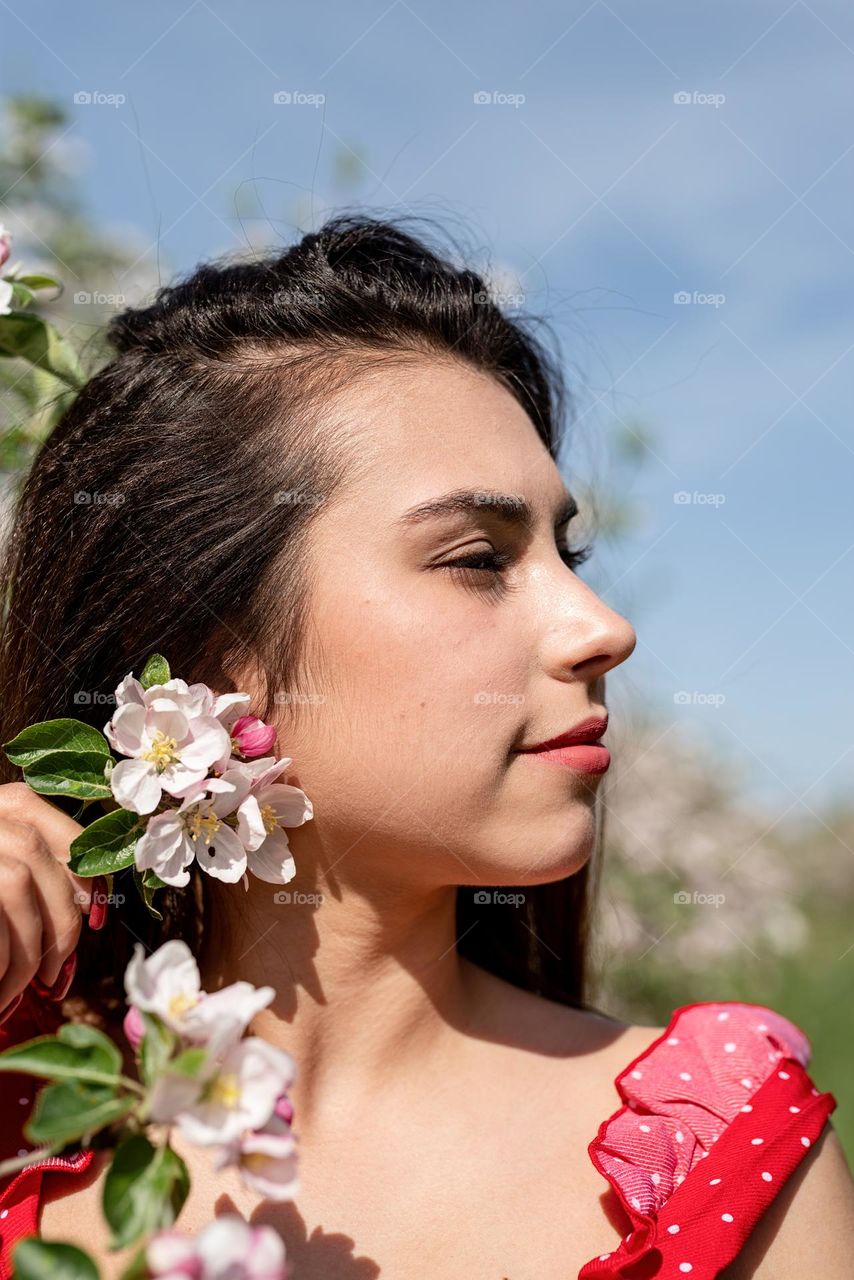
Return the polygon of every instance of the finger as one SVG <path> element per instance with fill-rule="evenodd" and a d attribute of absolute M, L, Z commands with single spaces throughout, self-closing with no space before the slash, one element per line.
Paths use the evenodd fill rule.
<path fill-rule="evenodd" d="M 64 867 L 55 859 L 34 826 L 0 817 L 0 846 L 5 857 L 15 859 L 29 871 L 36 908 L 40 914 L 41 948 L 37 975 L 46 986 L 53 985 L 64 961 L 77 945 L 82 924 L 80 893 L 73 888 Z M 4 898 L 4 907 L 10 915 L 11 908 Z"/>
<path fill-rule="evenodd" d="M 80 895 L 77 901 L 83 911 L 88 913 L 91 904 L 92 878 L 76 876 L 68 867 L 71 843 L 85 828 L 58 808 L 38 795 L 24 782 L 0 785 L 0 816 L 31 824 L 36 828 L 53 856 L 62 866 L 72 886 Z"/>
<path fill-rule="evenodd" d="M 6 1005 L 25 988 L 35 974 L 42 957 L 42 920 L 31 875 L 28 868 L 18 860 L 4 855 L 0 858 L 0 899 L 9 934 L 8 964 L 0 982 L 0 1009 Z"/>

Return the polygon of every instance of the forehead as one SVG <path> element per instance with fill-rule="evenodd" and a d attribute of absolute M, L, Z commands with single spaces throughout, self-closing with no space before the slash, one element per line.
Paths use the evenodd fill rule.
<path fill-rule="evenodd" d="M 424 357 L 402 366 L 386 367 L 351 385 L 338 398 L 334 415 L 343 432 L 344 447 L 354 464 L 342 499 L 367 506 L 379 501 L 391 518 L 439 493 L 466 487 L 527 495 L 532 502 L 553 502 L 564 488 L 557 466 L 520 402 L 493 377 L 462 364 Z"/>

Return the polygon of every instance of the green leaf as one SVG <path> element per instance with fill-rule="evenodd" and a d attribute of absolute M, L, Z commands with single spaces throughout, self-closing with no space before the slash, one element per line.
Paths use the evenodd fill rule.
<path fill-rule="evenodd" d="M 56 288 L 61 291 L 64 287 L 61 282 L 49 276 L 40 274 L 30 274 L 15 276 L 15 281 L 24 285 L 32 290 L 36 290 L 46 288 Z"/>
<path fill-rule="evenodd" d="M 139 680 L 144 690 L 156 684 L 165 684 L 170 678 L 170 670 L 168 662 L 163 655 L 155 653 L 148 657 Z"/>
<path fill-rule="evenodd" d="M 21 282 L 11 282 L 13 299 L 16 306 L 23 307 L 27 306 L 33 301 L 35 296 L 33 292 Z"/>
<path fill-rule="evenodd" d="M 63 795 L 86 799 L 104 799 L 112 797 L 112 790 L 105 777 L 105 758 L 102 754 L 77 752 L 55 751 L 43 756 L 36 762 L 24 768 L 24 779 L 33 790 L 42 795 Z"/>
<path fill-rule="evenodd" d="M 98 754 L 106 758 L 110 756 L 110 746 L 103 734 L 91 726 L 75 719 L 61 718 L 37 723 L 27 727 L 8 743 L 3 744 L 3 750 L 12 763 L 22 768 L 29 766 L 50 753 L 61 751 L 65 753 Z"/>
<path fill-rule="evenodd" d="M 163 1069 L 175 1048 L 177 1038 L 161 1019 L 145 1011 L 139 1011 L 146 1031 L 140 1047 L 140 1068 L 143 1082 L 149 1086 L 155 1078 Z"/>
<path fill-rule="evenodd" d="M 119 1249 L 135 1242 L 142 1236 L 171 1226 L 177 1217 L 189 1191 L 189 1174 L 183 1161 L 168 1145 L 157 1148 L 141 1133 L 126 1139 L 119 1145 L 104 1181 L 102 1200 L 103 1213 L 112 1231 L 110 1249 Z"/>
<path fill-rule="evenodd" d="M 28 1139 L 37 1143 L 71 1142 L 97 1132 L 119 1119 L 136 1105 L 137 1099 L 131 1094 L 117 1094 L 114 1088 L 103 1085 L 94 1085 L 79 1081 L 62 1081 L 44 1086 L 37 1096 L 34 1111 L 24 1126 L 24 1132 Z"/>
<path fill-rule="evenodd" d="M 192 1047 L 184 1050 L 175 1057 L 169 1064 L 170 1071 L 191 1079 L 196 1077 L 208 1058 L 208 1052 L 202 1047 Z"/>
<path fill-rule="evenodd" d="M 84 1024 L 64 1024 L 55 1036 L 38 1036 L 0 1052 L 0 1071 L 18 1071 L 54 1080 L 75 1080 L 114 1087 L 118 1082 L 122 1061 L 117 1047 L 102 1033 Z"/>
<path fill-rule="evenodd" d="M 122 1054 L 115 1042 L 97 1028 L 83 1023 L 65 1023 L 58 1029 L 56 1037 L 61 1043 L 66 1044 L 79 1051 L 87 1051 L 90 1061 L 104 1064 L 104 1070 L 112 1069 L 116 1075 L 120 1075 L 123 1067 Z"/>
<path fill-rule="evenodd" d="M 119 1280 L 149 1280 L 150 1272 L 147 1263 L 147 1242 L 143 1242 L 135 1252 L 127 1266 L 122 1272 Z"/>
<path fill-rule="evenodd" d="M 0 317 L 0 355 L 21 358 L 39 368 L 43 369 L 71 387 L 80 388 L 86 380 L 74 350 L 51 325 L 37 315 L 14 312 Z"/>
<path fill-rule="evenodd" d="M 137 841 L 143 833 L 145 819 L 124 809 L 116 809 L 95 820 L 71 842 L 69 868 L 73 873 L 82 877 L 112 874 L 132 864 Z"/>
<path fill-rule="evenodd" d="M 73 1245 L 61 1242 L 47 1242 L 32 1235 L 22 1239 L 13 1248 L 14 1280 L 99 1280 L 99 1274 L 95 1263 L 85 1252 Z"/>
<path fill-rule="evenodd" d="M 163 920 L 162 914 L 153 905 L 153 894 L 156 889 L 168 887 L 152 870 L 146 869 L 143 873 L 134 867 L 133 872 L 134 881 L 138 891 L 149 913 L 158 920 Z"/>

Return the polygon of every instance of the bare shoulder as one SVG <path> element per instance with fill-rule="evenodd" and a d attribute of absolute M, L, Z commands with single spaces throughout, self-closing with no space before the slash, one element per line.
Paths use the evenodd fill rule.
<path fill-rule="evenodd" d="M 598 1089 L 603 1105 L 619 1102 L 614 1086 L 615 1077 L 662 1034 L 666 1028 L 653 1025 L 632 1024 L 597 1008 L 578 1008 L 517 987 L 481 969 L 473 978 L 476 991 L 478 1033 L 500 1046 L 508 1046 L 524 1054 L 530 1070 L 532 1054 L 546 1072 L 553 1063 L 559 1080 L 565 1082 L 567 1072 L 572 1072 L 574 1080 Z"/>
<path fill-rule="evenodd" d="M 821 1135 L 762 1216 L 737 1257 L 721 1275 L 723 1280 L 801 1280 L 807 1276 L 821 1276 L 823 1280 L 846 1280 L 851 1274 L 851 1256 L 854 1251 L 854 1181 L 833 1123 L 829 1119 Z"/>

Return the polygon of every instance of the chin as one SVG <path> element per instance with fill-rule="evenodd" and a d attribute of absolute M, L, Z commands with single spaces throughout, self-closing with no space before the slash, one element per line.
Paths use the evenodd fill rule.
<path fill-rule="evenodd" d="M 546 822 L 524 824 L 517 821 L 504 827 L 500 837 L 464 854 L 464 865 L 477 875 L 477 880 L 463 876 L 458 883 L 502 885 L 536 885 L 562 880 L 580 871 L 592 856 L 596 846 L 597 824 L 595 811 L 588 806 L 578 806 L 571 814 Z"/>

